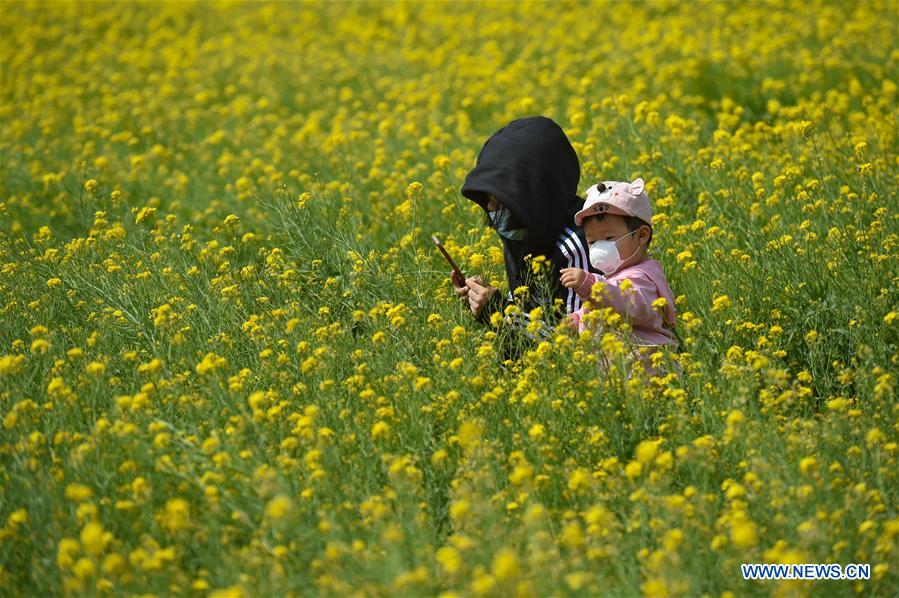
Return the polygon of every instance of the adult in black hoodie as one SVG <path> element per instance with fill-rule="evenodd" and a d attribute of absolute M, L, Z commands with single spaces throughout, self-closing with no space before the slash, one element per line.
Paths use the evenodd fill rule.
<path fill-rule="evenodd" d="M 577 156 L 569 140 L 559 125 L 547 117 L 535 116 L 514 120 L 493 134 L 480 150 L 475 167 L 467 176 L 461 189 L 463 196 L 477 203 L 488 213 L 496 201 L 511 212 L 513 222 L 528 231 L 524 239 L 515 241 L 502 236 L 509 291 L 504 294 L 495 288 L 483 285 L 479 276 L 472 276 L 463 281 L 453 278 L 453 283 L 459 296 L 467 299 L 474 316 L 482 322 L 514 300 L 512 291 L 521 286 L 528 286 L 529 294 L 524 306 L 526 311 L 542 305 L 550 322 L 557 316 L 573 312 L 581 307 L 581 301 L 575 292 L 559 284 L 560 270 L 566 267 L 575 267 L 598 273 L 590 264 L 588 246 L 582 229 L 574 224 L 574 214 L 583 207 L 584 200 L 576 195 L 581 170 Z M 543 255 L 550 261 L 544 284 L 534 275 L 524 257 Z M 561 310 L 553 309 L 554 299 L 561 299 Z"/>

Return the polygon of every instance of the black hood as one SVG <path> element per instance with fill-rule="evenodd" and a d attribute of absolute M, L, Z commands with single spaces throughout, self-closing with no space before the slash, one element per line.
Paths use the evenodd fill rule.
<path fill-rule="evenodd" d="M 507 255 L 511 251 L 517 259 L 527 253 L 548 255 L 552 252 L 556 239 L 566 226 L 574 228 L 573 217 L 583 205 L 583 200 L 576 195 L 580 176 L 580 167 L 576 153 L 561 127 L 551 119 L 540 115 L 514 120 L 494 133 L 480 150 L 475 168 L 467 175 L 461 190 L 462 195 L 486 209 L 487 195 L 492 193 L 528 230 L 528 239 L 517 244 L 504 239 Z"/>

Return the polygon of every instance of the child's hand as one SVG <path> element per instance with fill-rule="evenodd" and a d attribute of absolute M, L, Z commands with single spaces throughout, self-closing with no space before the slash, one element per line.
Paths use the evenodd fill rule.
<path fill-rule="evenodd" d="M 565 287 L 575 289 L 579 288 L 586 278 L 587 276 L 587 272 L 579 268 L 563 268 L 561 271 L 561 284 Z"/>

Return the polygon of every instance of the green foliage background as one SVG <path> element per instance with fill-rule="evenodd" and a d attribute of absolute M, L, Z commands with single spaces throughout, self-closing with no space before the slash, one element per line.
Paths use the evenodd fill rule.
<path fill-rule="evenodd" d="M 893 2 L 717 3 L 6 3 L 0 7 L 0 414 L 0 580 L 5 594 L 540 594 L 888 593 L 896 586 L 897 280 L 897 15 Z M 645 378 L 595 368 L 601 339 L 560 330 L 517 362 L 500 364 L 496 330 L 478 326 L 451 295 L 445 264 L 427 240 L 438 231 L 466 269 L 503 284 L 499 241 L 458 189 L 486 137 L 511 119 L 541 113 L 561 123 L 582 159 L 581 192 L 598 180 L 644 178 L 655 208 L 653 248 L 677 294 L 684 374 Z M 870 562 L 869 581 L 744 582 L 738 568 L 742 562 Z"/>

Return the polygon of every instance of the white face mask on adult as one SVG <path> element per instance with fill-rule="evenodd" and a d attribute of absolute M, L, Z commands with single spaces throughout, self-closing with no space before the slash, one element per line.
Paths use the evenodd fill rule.
<path fill-rule="evenodd" d="M 591 264 L 599 270 L 607 277 L 617 271 L 622 265 L 622 264 L 635 255 L 640 246 L 627 258 L 622 259 L 618 250 L 617 242 L 640 229 L 637 229 L 625 235 L 615 241 L 596 241 L 590 245 L 590 251 L 589 255 Z"/>

